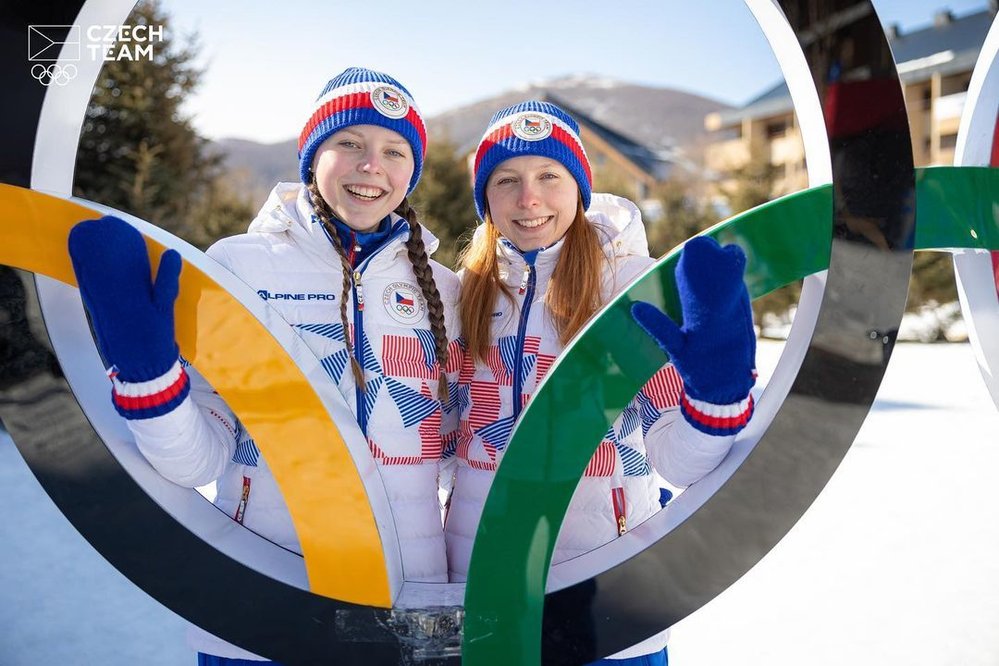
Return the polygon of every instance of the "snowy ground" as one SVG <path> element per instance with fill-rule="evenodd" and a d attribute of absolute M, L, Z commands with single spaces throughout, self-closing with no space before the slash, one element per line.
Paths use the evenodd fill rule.
<path fill-rule="evenodd" d="M 673 629 L 670 662 L 676 666 L 735 664 L 999 665 L 999 500 L 994 486 L 999 474 L 999 414 L 988 397 L 969 346 L 902 344 L 897 349 L 877 403 L 845 461 L 810 511 L 772 553 L 724 594 Z M 43 493 L 6 436 L 0 440 L 0 503 L 12 518 L 0 524 L 0 666 L 29 666 L 55 664 L 128 664 L 193 666 L 194 659 L 183 643 L 183 622 L 121 577 L 80 538 Z M 762 342 L 759 355 L 762 373 L 775 362 L 780 345 Z"/>
<path fill-rule="evenodd" d="M 999 418 L 967 344 L 898 345 L 873 410 L 840 468 L 805 516 L 762 562 L 715 600 L 673 628 L 670 664 L 689 666 L 732 664 L 990 665 L 999 664 L 999 432 Z M 760 351 L 761 368 L 780 348 L 765 344 Z"/>

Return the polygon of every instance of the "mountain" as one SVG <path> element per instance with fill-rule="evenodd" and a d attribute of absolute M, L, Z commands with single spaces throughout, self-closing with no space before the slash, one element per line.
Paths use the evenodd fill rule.
<path fill-rule="evenodd" d="M 707 133 L 703 125 L 704 117 L 710 113 L 731 108 L 723 103 L 701 96 L 672 89 L 646 86 L 587 75 L 573 75 L 555 79 L 527 84 L 492 97 L 427 118 L 429 141 L 447 137 L 463 152 L 473 150 L 494 111 L 524 100 L 548 96 L 567 105 L 609 128 L 657 151 L 664 151 L 700 161 L 700 151 Z M 215 149 L 225 153 L 224 165 L 231 179 L 254 200 L 262 203 L 273 184 L 281 180 L 297 180 L 296 139 L 266 145 L 242 139 L 223 139 L 214 143 Z"/>
<path fill-rule="evenodd" d="M 223 165 L 226 175 L 226 180 L 236 191 L 244 193 L 255 206 L 261 206 L 276 182 L 298 180 L 297 138 L 284 141 L 264 144 L 242 139 L 222 139 L 212 143 L 211 151 L 223 154 Z"/>
<path fill-rule="evenodd" d="M 428 118 L 428 131 L 432 137 L 446 136 L 464 152 L 474 148 L 493 113 L 520 101 L 548 96 L 563 102 L 613 130 L 655 150 L 689 149 L 698 145 L 705 135 L 704 119 L 707 114 L 730 108 L 726 104 L 705 97 L 668 88 L 653 87 L 586 75 L 574 75 L 556 79 L 528 84 L 487 99 Z"/>

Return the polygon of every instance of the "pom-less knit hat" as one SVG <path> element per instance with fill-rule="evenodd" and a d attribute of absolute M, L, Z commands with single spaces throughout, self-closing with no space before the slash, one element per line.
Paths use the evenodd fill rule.
<path fill-rule="evenodd" d="M 410 93 L 394 78 L 386 74 L 363 68 L 351 67 L 329 81 L 315 102 L 313 110 L 300 135 L 298 145 L 301 180 L 308 184 L 314 156 L 321 144 L 334 133 L 353 125 L 376 125 L 395 131 L 404 137 L 412 147 L 415 164 L 407 195 L 412 192 L 420 178 L 425 155 L 426 131 L 424 121 Z"/>
<path fill-rule="evenodd" d="M 592 187 L 592 178 L 590 165 L 579 137 L 579 127 L 575 120 L 556 105 L 546 102 L 533 100 L 523 102 L 497 112 L 493 117 L 476 151 L 474 166 L 474 199 L 479 218 L 485 219 L 485 188 L 490 175 L 499 164 L 511 158 L 530 155 L 548 157 L 560 162 L 572 174 L 578 185 L 582 197 L 584 210 L 589 207 Z"/>

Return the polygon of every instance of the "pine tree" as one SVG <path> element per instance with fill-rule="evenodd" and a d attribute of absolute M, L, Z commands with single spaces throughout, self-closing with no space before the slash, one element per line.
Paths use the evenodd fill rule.
<path fill-rule="evenodd" d="M 194 36 L 182 43 L 171 31 L 169 18 L 161 9 L 157 0 L 142 0 L 127 21 L 132 25 L 162 26 L 163 40 L 153 43 L 154 58 L 105 62 L 85 115 L 77 157 L 74 193 L 79 196 L 129 212 L 203 247 L 214 239 L 205 228 L 206 221 L 215 218 L 211 202 L 224 200 L 231 217 L 242 218 L 236 229 L 244 229 L 252 213 L 248 205 L 221 191 L 220 174 L 221 156 L 209 150 L 209 141 L 199 135 L 181 109 L 185 97 L 196 90 L 202 72 L 192 64 L 199 46 Z"/>
<path fill-rule="evenodd" d="M 695 194 L 700 188 L 697 183 L 676 174 L 672 179 L 658 186 L 653 193 L 662 206 L 662 218 L 654 223 L 648 224 L 648 236 L 651 255 L 661 256 L 700 232 L 718 222 L 718 215 L 710 204 Z"/>
<path fill-rule="evenodd" d="M 419 213 L 421 222 L 440 239 L 440 245 L 433 258 L 446 266 L 455 267 L 460 248 L 470 237 L 477 223 L 469 172 L 460 156 L 456 155 L 454 144 L 447 138 L 434 138 L 429 144 L 420 183 L 411 198 L 412 205 Z"/>

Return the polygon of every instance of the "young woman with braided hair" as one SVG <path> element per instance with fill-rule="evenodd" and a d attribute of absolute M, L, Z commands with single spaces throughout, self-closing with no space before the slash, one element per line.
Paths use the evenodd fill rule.
<path fill-rule="evenodd" d="M 449 397 L 462 361 L 455 304 L 459 287 L 455 274 L 427 257 L 437 244 L 406 199 L 420 178 L 426 143 L 424 122 L 408 91 L 389 75 L 352 67 L 330 80 L 318 98 L 299 138 L 300 183 L 279 183 L 245 234 L 220 240 L 207 253 L 248 284 L 301 334 L 351 408 L 377 462 L 394 516 L 406 581 L 447 582 L 447 569 L 438 495 L 439 466 L 444 445 L 457 430 L 457 409 Z M 171 319 L 181 261 L 174 251 L 165 252 L 155 284 L 151 284 L 148 258 L 139 233 L 120 220 L 104 218 L 79 224 L 70 235 L 70 254 L 104 357 L 113 364 L 115 405 L 127 421 L 145 458 L 166 478 L 190 488 L 218 480 L 216 504 L 240 523 L 280 545 L 300 552 L 297 535 L 274 479 L 249 434 L 196 371 L 179 360 Z M 189 641 L 199 653 L 199 666 L 230 666 L 263 659 L 193 627 Z M 120 401 L 122 394 L 143 400 Z"/>
<path fill-rule="evenodd" d="M 461 413 L 458 438 L 445 455 L 457 465 L 445 528 L 451 580 L 465 580 L 479 518 L 493 479 L 517 419 L 544 376 L 568 342 L 603 305 L 652 264 L 640 212 L 632 202 L 608 194 L 591 194 L 591 172 L 576 122 L 558 106 L 532 100 L 496 112 L 477 148 L 474 165 L 474 198 L 481 223 L 463 257 L 460 310 L 466 349 L 457 398 Z M 741 279 L 745 258 L 737 247 L 720 248 L 710 239 L 698 238 L 687 243 L 676 273 L 684 316 L 683 330 L 649 304 L 636 304 L 635 319 L 667 349 L 672 362 L 660 370 L 606 432 L 578 485 L 558 535 L 552 562 L 556 564 L 598 547 L 625 533 L 661 509 L 656 472 L 681 488 L 699 479 L 719 463 L 751 415 L 755 341 L 748 295 Z M 665 632 L 605 660 L 615 665 L 660 666 L 666 663 Z M 577 645 L 576 659 L 593 654 L 593 645 Z"/>

